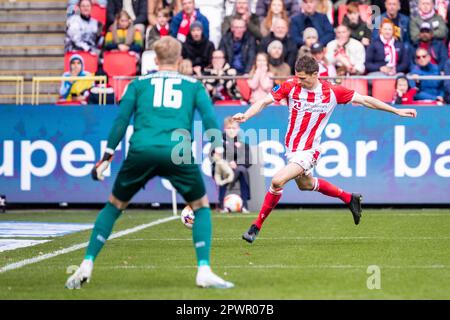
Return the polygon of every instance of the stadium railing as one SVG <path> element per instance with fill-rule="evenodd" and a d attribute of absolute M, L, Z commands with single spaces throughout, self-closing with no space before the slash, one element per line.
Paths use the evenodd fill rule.
<path fill-rule="evenodd" d="M 54 76 L 50 77 L 32 77 L 32 90 L 31 105 L 39 105 L 40 85 L 43 82 L 54 82 L 73 81 L 78 80 L 99 82 L 99 85 L 106 88 L 107 80 L 107 76 L 73 76 L 69 77 L 58 76 Z M 100 95 L 99 101 L 99 105 L 106 105 L 106 91 Z"/>
<path fill-rule="evenodd" d="M 15 95 L 16 101 L 16 105 L 23 105 L 24 91 L 24 77 L 22 76 L 0 76 L 0 82 L 13 83 L 17 84 L 16 85 L 16 91 Z"/>
<path fill-rule="evenodd" d="M 355 89 L 362 94 L 367 94 L 366 89 L 370 80 L 372 83 L 372 95 L 379 98 L 386 102 L 391 102 L 389 95 L 395 91 L 394 82 L 397 76 L 387 76 L 383 77 L 377 76 L 340 76 L 336 77 L 321 77 L 321 79 L 331 80 L 337 83 L 341 83 Z M 32 77 L 32 105 L 39 105 L 40 83 L 45 82 L 60 82 L 68 80 L 92 80 L 98 82 L 102 86 L 106 86 L 109 80 L 106 76 L 72 77 L 53 76 L 51 77 Z M 24 93 L 24 78 L 20 76 L 0 76 L 0 82 L 12 83 L 16 83 L 16 105 L 23 105 Z M 127 83 L 140 76 L 114 76 L 113 80 L 117 87 L 121 88 L 120 92 L 116 92 L 116 100 L 120 100 L 121 95 L 123 92 Z M 412 80 L 416 79 L 424 81 L 431 80 L 450 80 L 450 75 L 432 76 L 419 76 L 414 78 L 409 75 L 405 75 L 407 79 Z M 193 76 L 199 80 L 208 79 L 241 79 L 243 80 L 251 78 L 247 75 L 241 76 Z M 106 92 L 99 98 L 99 104 L 102 105 L 106 104 Z M 272 77 L 273 80 L 284 80 L 294 76 L 284 77 Z M 382 84 L 376 85 L 377 81 Z"/>

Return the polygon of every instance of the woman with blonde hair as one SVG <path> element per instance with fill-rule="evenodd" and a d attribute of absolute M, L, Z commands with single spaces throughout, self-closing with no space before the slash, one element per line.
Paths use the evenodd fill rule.
<path fill-rule="evenodd" d="M 116 16 L 115 22 L 111 25 L 110 30 L 105 37 L 105 41 L 104 50 L 117 50 L 125 52 L 132 51 L 138 53 L 142 52 L 143 46 L 143 41 L 141 33 L 136 29 L 134 27 L 130 16 L 125 10 L 121 10 Z"/>
<path fill-rule="evenodd" d="M 286 10 L 285 5 L 283 0 L 272 0 L 270 4 L 268 13 L 266 17 L 261 21 L 260 29 L 263 37 L 267 36 L 271 32 L 273 21 L 276 19 L 282 19 L 289 23 L 289 18 Z"/>
<path fill-rule="evenodd" d="M 270 92 L 274 85 L 274 83 L 272 79 L 273 75 L 269 70 L 269 56 L 265 53 L 258 53 L 256 57 L 256 61 L 252 68 L 250 72 L 250 79 L 247 80 L 249 86 L 252 91 L 250 99 L 250 103 L 254 104 L 253 103 L 267 96 Z"/>

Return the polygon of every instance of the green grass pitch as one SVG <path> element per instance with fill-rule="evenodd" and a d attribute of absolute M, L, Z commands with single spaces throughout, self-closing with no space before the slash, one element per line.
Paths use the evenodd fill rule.
<path fill-rule="evenodd" d="M 272 213 L 256 241 L 251 245 L 241 240 L 241 235 L 249 226 L 256 214 L 213 214 L 212 268 L 217 274 L 235 283 L 236 287 L 230 290 L 200 289 L 195 286 L 196 267 L 190 231 L 177 219 L 108 241 L 96 262 L 92 280 L 80 290 L 70 291 L 64 288 L 68 267 L 81 263 L 85 248 L 16 269 L 0 273 L 0 299 L 239 299 L 450 299 L 450 210 L 364 210 L 360 226 L 355 226 L 348 210 L 304 210 L 277 210 Z M 32 247 L 0 252 L 0 269 L 6 265 L 59 250 L 88 241 L 90 231 L 83 231 Z M 0 215 L 0 220 L 93 223 L 98 211 L 62 211 L 14 212 Z M 129 210 L 119 220 L 113 232 L 130 228 L 169 216 L 170 212 L 158 211 Z M 368 278 L 373 276 L 368 266 L 379 266 L 381 289 L 368 289 Z"/>

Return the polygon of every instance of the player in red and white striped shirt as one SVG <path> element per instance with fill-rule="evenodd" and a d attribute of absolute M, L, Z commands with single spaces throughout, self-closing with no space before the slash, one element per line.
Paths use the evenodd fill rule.
<path fill-rule="evenodd" d="M 318 191 L 325 195 L 338 198 L 347 204 L 352 213 L 355 224 L 358 224 L 361 216 L 361 195 L 348 193 L 323 179 L 313 177 L 311 171 L 315 165 L 320 155 L 320 145 L 321 135 L 336 105 L 354 102 L 373 109 L 387 111 L 403 117 L 416 117 L 416 109 L 398 109 L 386 104 L 375 98 L 361 95 L 342 86 L 333 85 L 326 81 L 318 79 L 319 66 L 313 58 L 305 56 L 296 61 L 296 76 L 273 88 L 272 92 L 264 99 L 256 102 L 244 113 L 239 113 L 233 116 L 233 119 L 239 122 L 244 122 L 259 113 L 262 109 L 276 101 L 287 100 L 289 109 L 289 119 L 288 128 L 285 139 L 285 144 L 287 151 L 288 164 L 274 175 L 269 189 L 258 217 L 247 232 L 243 234 L 243 239 L 252 243 L 260 230 L 264 221 L 280 200 L 284 185 L 289 181 L 294 179 L 300 190 Z"/>

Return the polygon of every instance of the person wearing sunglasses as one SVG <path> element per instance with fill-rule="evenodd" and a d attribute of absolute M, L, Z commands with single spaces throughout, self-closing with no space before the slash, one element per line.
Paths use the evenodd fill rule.
<path fill-rule="evenodd" d="M 427 50 L 423 48 L 418 48 L 415 53 L 415 59 L 416 63 L 412 69 L 410 74 L 412 75 L 414 81 L 412 85 L 417 87 L 419 91 L 414 97 L 414 100 L 429 100 L 436 101 L 440 104 L 442 104 L 444 100 L 443 84 L 442 80 L 419 80 L 418 77 L 421 76 L 439 76 L 440 74 L 439 66 L 431 63 L 431 57 Z"/>

